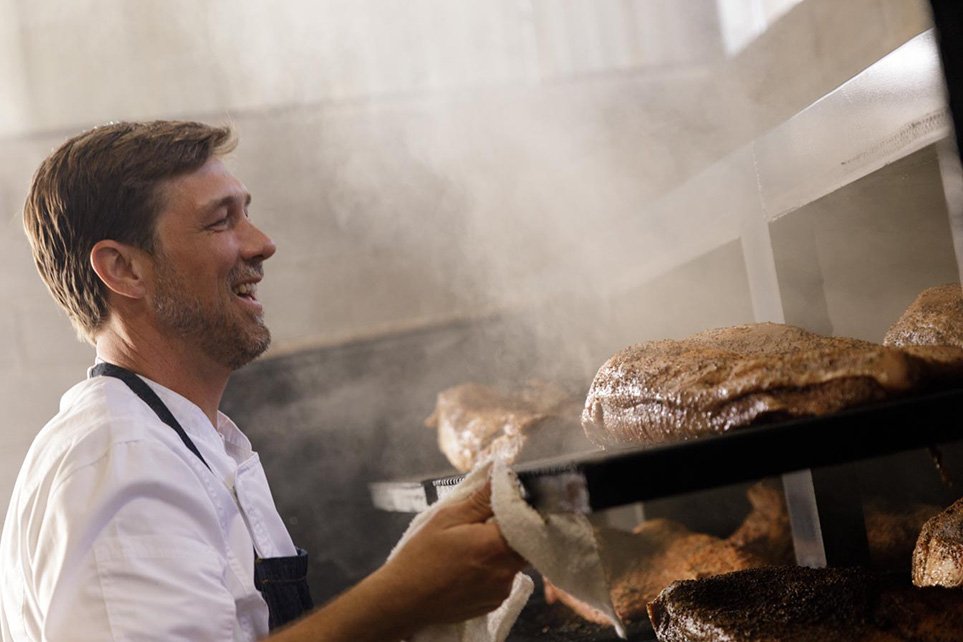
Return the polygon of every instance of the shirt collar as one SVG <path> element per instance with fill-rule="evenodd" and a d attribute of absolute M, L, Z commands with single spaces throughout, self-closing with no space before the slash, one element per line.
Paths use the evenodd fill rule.
<path fill-rule="evenodd" d="M 212 425 L 205 413 L 194 403 L 185 397 L 174 391 L 141 375 L 136 375 L 150 386 L 181 425 L 184 430 L 193 437 L 208 441 L 212 440 L 223 441 L 244 452 L 252 453 L 252 446 L 249 440 L 240 430 L 233 421 L 222 412 L 217 412 L 217 426 Z M 104 361 L 98 356 L 95 361 L 95 365 Z M 92 366 L 87 373 L 88 379 L 91 375 Z"/>

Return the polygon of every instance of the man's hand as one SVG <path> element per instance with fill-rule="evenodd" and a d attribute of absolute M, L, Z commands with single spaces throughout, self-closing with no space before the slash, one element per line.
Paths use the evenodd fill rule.
<path fill-rule="evenodd" d="M 486 485 L 465 500 L 441 509 L 415 533 L 390 561 L 355 587 L 313 613 L 270 637 L 271 642 L 321 641 L 328 642 L 357 642 L 399 640 L 428 625 L 454 623 L 477 617 L 497 608 L 509 595 L 515 574 L 527 563 L 508 546 L 495 524 L 491 523 L 490 484 Z"/>
<path fill-rule="evenodd" d="M 398 587 L 399 596 L 410 602 L 411 614 L 426 624 L 436 624 L 458 622 L 482 615 L 498 607 L 509 595 L 514 577 L 527 563 L 510 548 L 494 523 L 488 521 L 493 515 L 490 504 L 491 484 L 487 484 L 463 501 L 439 510 L 378 573 L 388 577 L 390 582 Z"/>

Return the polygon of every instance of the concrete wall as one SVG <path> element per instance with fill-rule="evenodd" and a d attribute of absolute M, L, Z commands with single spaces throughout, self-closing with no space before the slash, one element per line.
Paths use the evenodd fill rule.
<path fill-rule="evenodd" d="M 254 217 L 279 242 L 279 254 L 268 263 L 262 293 L 276 340 L 270 357 L 443 321 L 558 297 L 579 303 L 580 318 L 533 314 L 528 328 L 558 334 L 577 328 L 603 330 L 615 320 L 610 302 L 599 302 L 579 260 L 580 239 L 644 214 L 644 205 L 752 136 L 791 115 L 928 25 L 925 0 L 806 0 L 733 58 L 724 59 L 713 0 L 638 0 L 634 2 L 538 1 L 461 2 L 418 0 L 401 4 L 385 0 L 265 3 L 227 1 L 0 0 L 0 254 L 0 337 L 0 396 L 5 418 L 0 436 L 0 505 L 5 504 L 23 454 L 36 431 L 56 410 L 60 394 L 83 375 L 94 354 L 77 340 L 35 275 L 18 214 L 32 171 L 69 134 L 98 123 L 125 118 L 185 117 L 234 122 L 242 137 L 233 168 L 255 193 Z M 619 336 L 629 337 L 643 306 L 618 306 Z M 597 355 L 585 355 L 582 365 L 589 369 Z"/>

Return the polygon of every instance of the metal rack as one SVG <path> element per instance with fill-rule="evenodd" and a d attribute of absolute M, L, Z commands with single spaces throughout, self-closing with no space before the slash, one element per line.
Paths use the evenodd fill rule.
<path fill-rule="evenodd" d="M 948 0 L 932 0 L 936 27 L 912 39 L 786 122 L 726 156 L 661 199 L 634 228 L 617 232 L 644 237 L 646 226 L 657 226 L 664 249 L 650 248 L 631 271 L 607 283 L 613 293 L 630 287 L 633 283 L 670 270 L 733 240 L 741 243 L 756 321 L 789 322 L 780 289 L 772 230 L 775 221 L 928 147 L 937 150 L 958 260 L 963 254 L 963 197 L 954 203 L 953 190 L 963 191 L 957 155 L 952 153 L 955 117 L 957 141 L 963 132 L 963 7 Z M 515 467 L 529 503 L 542 510 L 589 512 L 781 474 L 787 499 L 798 563 L 813 566 L 863 563 L 868 555 L 860 498 L 840 491 L 848 483 L 838 466 L 889 454 L 963 441 L 958 418 L 963 415 L 963 390 L 950 390 L 858 408 L 830 415 L 738 430 L 726 435 L 639 450 L 612 451 L 525 464 Z M 372 500 L 379 509 L 418 512 L 446 494 L 462 477 L 443 475 L 414 480 L 371 484 Z M 601 257 L 611 245 L 603 238 L 597 239 Z"/>
<path fill-rule="evenodd" d="M 741 241 L 756 320 L 784 321 L 768 224 L 917 151 L 952 137 L 952 118 L 948 108 L 935 30 L 931 29 L 915 37 L 777 127 L 742 146 L 676 188 L 646 210 L 645 216 L 617 234 L 646 238 L 648 229 L 659 229 L 659 247 L 646 247 L 646 253 L 620 263 L 635 267 L 605 280 L 612 293 L 623 290 L 642 280 L 673 269 L 728 242 Z M 595 239 L 599 256 L 606 257 L 616 245 L 603 235 Z"/>
<path fill-rule="evenodd" d="M 636 270 L 607 285 L 615 293 L 652 274 L 669 271 L 724 244 L 737 240 L 741 244 L 756 321 L 794 322 L 788 316 L 777 270 L 779 248 L 772 239 L 774 222 L 926 148 L 935 148 L 945 189 L 950 197 L 960 169 L 946 165 L 952 149 L 954 115 L 959 135 L 963 118 L 947 106 L 947 87 L 956 112 L 962 95 L 960 64 L 963 60 L 963 11 L 956 3 L 933 0 L 941 41 L 933 28 L 898 48 L 797 115 L 719 161 L 660 200 L 634 230 L 618 230 L 622 234 L 645 236 L 643 226 L 657 225 L 668 252 L 647 252 Z M 830 415 L 742 429 L 724 435 L 651 448 L 594 453 L 515 466 L 528 502 L 541 510 L 591 512 L 778 475 L 782 476 L 798 563 L 811 566 L 863 564 L 869 560 L 866 532 L 859 491 L 848 492 L 852 472 L 842 465 L 896 453 L 962 442 L 963 390 L 948 390 L 857 408 Z M 443 497 L 463 476 L 441 475 L 412 480 L 376 483 L 369 488 L 375 506 L 384 510 L 417 512 Z M 960 204 L 947 199 L 957 258 L 961 257 Z M 600 250 L 610 246 L 603 237 L 597 240 Z M 939 54 L 948 68 L 945 83 Z"/>
<path fill-rule="evenodd" d="M 939 53 L 955 52 L 955 40 L 940 42 L 932 28 L 890 53 L 798 114 L 719 161 L 668 194 L 649 210 L 639 226 L 658 226 L 665 251 L 647 253 L 635 273 L 621 274 L 622 283 L 609 282 L 613 291 L 735 240 L 741 244 L 755 320 L 812 325 L 788 309 L 777 269 L 781 256 L 774 234 L 786 235 L 781 219 L 790 220 L 810 204 L 925 148 L 937 148 L 945 189 L 951 189 L 945 161 L 954 130 Z M 532 504 L 544 509 L 589 511 L 777 474 L 783 475 L 799 563 L 813 566 L 862 561 L 865 557 L 864 525 L 856 505 L 830 498 L 822 489 L 843 483 L 824 472 L 811 469 L 956 439 L 954 428 L 941 413 L 955 413 L 963 409 L 960 393 L 946 393 L 844 412 L 837 415 L 739 431 L 720 437 L 638 451 L 610 453 L 517 467 Z M 421 510 L 460 478 L 445 477 L 402 483 L 371 485 L 375 506 L 389 510 Z M 959 11 L 946 5 L 933 13 L 944 32 Z M 956 211 L 950 202 L 951 227 L 956 235 Z M 618 232 L 646 236 L 643 228 Z M 813 250 L 806 263 L 816 264 Z M 602 237 L 599 249 L 609 245 Z"/>
<path fill-rule="evenodd" d="M 736 430 L 727 434 L 648 448 L 594 453 L 584 456 L 558 458 L 519 465 L 515 468 L 529 503 L 540 510 L 589 513 L 623 505 L 802 470 L 852 462 L 893 453 L 963 440 L 958 418 L 963 415 L 963 390 L 951 390 L 853 409 L 829 415 Z M 372 499 L 378 509 L 417 513 L 444 496 L 465 476 L 447 475 L 423 479 L 370 484 Z"/>

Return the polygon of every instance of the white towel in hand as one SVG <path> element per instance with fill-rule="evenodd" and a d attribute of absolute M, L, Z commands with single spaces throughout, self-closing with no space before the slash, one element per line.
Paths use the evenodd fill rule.
<path fill-rule="evenodd" d="M 445 497 L 415 517 L 389 558 L 441 507 L 465 499 L 485 483 L 490 474 L 492 481 L 492 507 L 495 519 L 508 544 L 553 584 L 608 616 L 621 637 L 625 639 L 625 629 L 613 607 L 593 528 L 582 514 L 556 514 L 542 516 L 523 500 L 515 475 L 501 459 L 480 464 Z M 429 626 L 416 633 L 410 642 L 503 642 L 533 590 L 532 579 L 520 572 L 515 578 L 509 598 L 496 610 L 486 615 L 458 624 Z"/>
<path fill-rule="evenodd" d="M 620 637 L 626 638 L 625 628 L 614 608 L 594 529 L 586 517 L 577 513 L 541 514 L 531 507 L 521 496 L 515 475 L 502 460 L 495 460 L 491 474 L 493 510 L 501 531 L 511 548 L 521 555 L 543 576 L 559 588 L 604 614 L 612 623 Z"/>
<path fill-rule="evenodd" d="M 517 573 L 509 597 L 495 610 L 485 615 L 466 621 L 454 624 L 428 626 L 420 630 L 411 638 L 411 642 L 504 642 L 511 628 L 533 591 L 533 582 L 526 574 Z M 389 556 L 389 559 L 441 508 L 464 500 L 485 484 L 491 469 L 491 462 L 487 461 L 475 467 L 449 494 L 415 517 L 402 537 Z"/>

